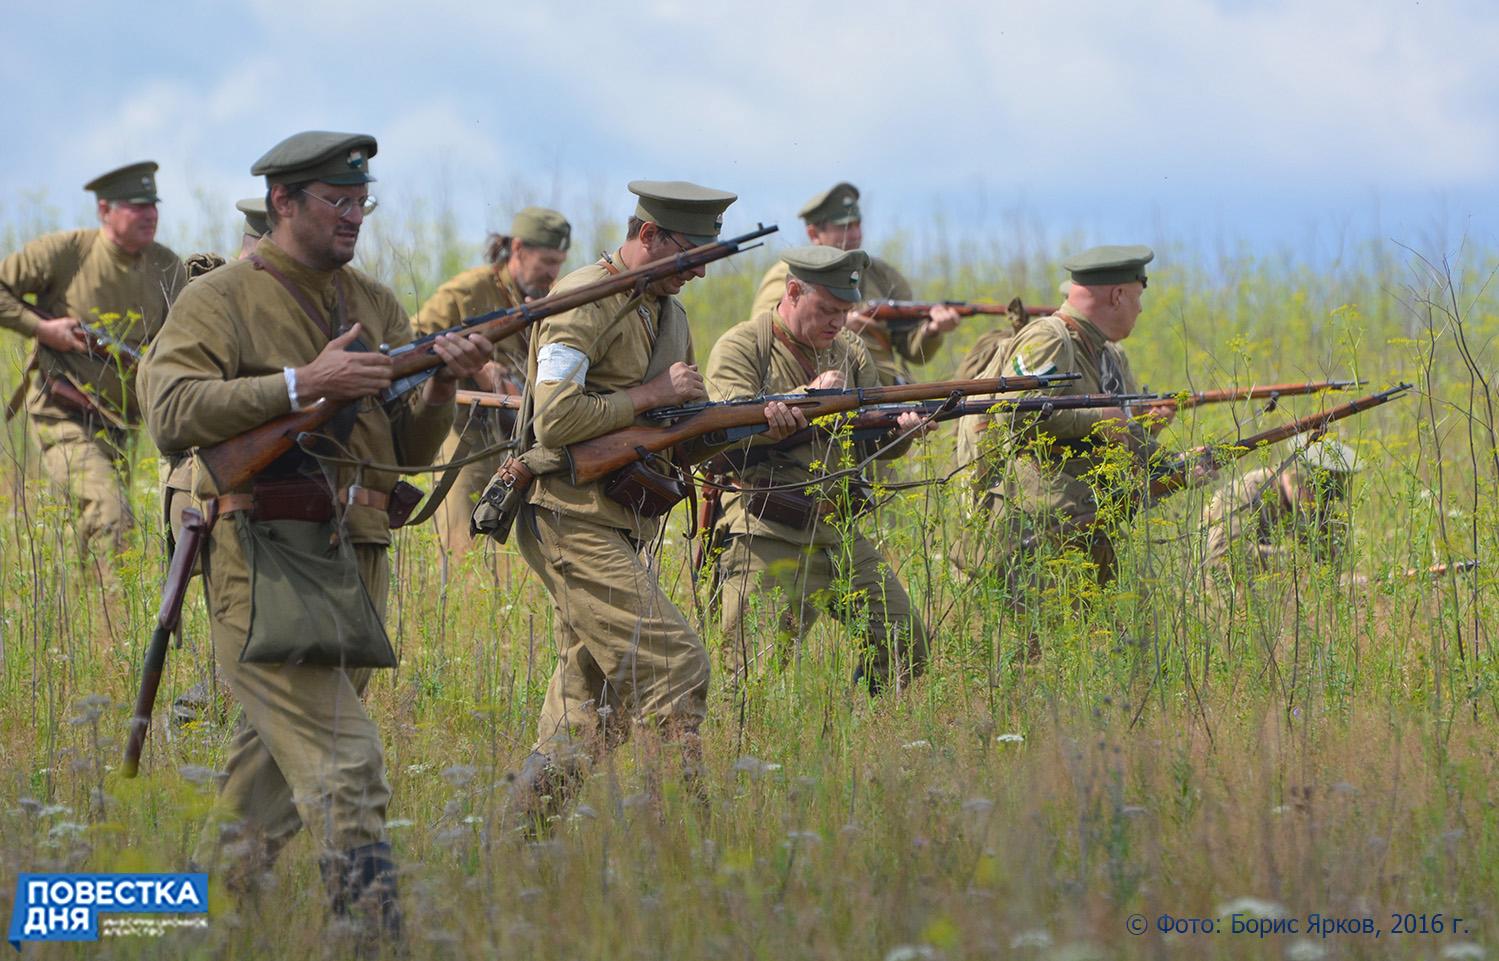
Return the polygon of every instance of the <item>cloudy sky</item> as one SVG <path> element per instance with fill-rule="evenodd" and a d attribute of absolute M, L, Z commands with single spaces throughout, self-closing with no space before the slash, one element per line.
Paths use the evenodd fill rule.
<path fill-rule="evenodd" d="M 262 189 L 247 175 L 251 162 L 280 137 L 305 128 L 365 131 L 378 136 L 377 191 L 387 209 L 451 206 L 466 234 L 505 224 L 518 202 L 547 202 L 581 221 L 629 213 L 623 182 L 636 177 L 690 179 L 740 193 L 729 228 L 767 220 L 793 227 L 800 202 L 840 178 L 862 187 L 867 237 L 945 230 L 999 244 L 1135 240 L 1207 250 L 1226 244 L 1315 258 L 1336 257 L 1341 245 L 1378 237 L 1440 253 L 1464 241 L 1491 248 L 1499 241 L 1499 26 L 1490 4 L 1420 0 L 1158 0 L 1151 2 L 705 3 L 665 0 L 605 4 L 364 0 L 132 3 L 57 0 L 10 5 L 0 83 L 7 92 L 5 160 L 0 167 L 0 219 L 14 217 L 40 194 L 70 221 L 86 210 L 80 184 L 105 169 L 146 156 L 160 161 L 165 240 L 228 210 L 234 199 Z"/>

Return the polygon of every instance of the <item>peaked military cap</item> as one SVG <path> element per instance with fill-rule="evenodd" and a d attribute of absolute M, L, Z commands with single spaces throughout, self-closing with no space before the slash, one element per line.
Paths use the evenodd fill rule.
<path fill-rule="evenodd" d="M 1144 266 L 1154 259 L 1154 253 L 1149 247 L 1141 245 L 1106 245 L 1088 249 L 1074 256 L 1062 265 L 1070 272 L 1073 283 L 1085 286 L 1105 286 L 1146 281 Z"/>
<path fill-rule="evenodd" d="M 267 185 L 317 181 L 339 186 L 360 184 L 375 181 L 369 172 L 368 162 L 377 152 L 377 141 L 370 135 L 320 131 L 305 131 L 290 136 L 273 147 L 253 164 L 251 174 L 255 176 L 265 176 Z"/>
<path fill-rule="evenodd" d="M 243 233 L 257 238 L 265 236 L 270 230 L 264 197 L 244 198 L 236 202 L 235 207 L 245 216 Z"/>
<path fill-rule="evenodd" d="M 738 198 L 735 194 L 704 187 L 684 181 L 653 181 L 637 180 L 628 183 L 628 189 L 639 198 L 635 216 L 643 221 L 656 224 L 663 229 L 682 234 L 695 246 L 714 242 L 722 230 L 723 212 Z"/>
<path fill-rule="evenodd" d="M 860 193 L 854 185 L 846 182 L 841 182 L 809 200 L 799 211 L 799 216 L 808 224 L 821 224 L 844 225 L 860 221 L 861 215 L 858 203 Z"/>
<path fill-rule="evenodd" d="M 157 162 L 145 161 L 125 166 L 101 175 L 84 185 L 84 190 L 94 192 L 98 199 L 134 203 L 159 203 L 154 173 L 159 169 Z"/>
<path fill-rule="evenodd" d="M 1333 439 L 1326 438 L 1303 446 L 1298 450 L 1298 459 L 1305 465 L 1310 468 L 1336 474 L 1352 474 L 1359 470 L 1358 457 L 1351 447 Z"/>
<path fill-rule="evenodd" d="M 511 227 L 510 237 L 523 241 L 526 245 L 563 251 L 570 247 L 571 224 L 556 210 L 533 206 L 522 209 L 514 216 Z"/>
<path fill-rule="evenodd" d="M 851 302 L 861 300 L 860 287 L 861 278 L 870 261 L 869 254 L 859 249 L 845 251 L 828 245 L 813 245 L 793 248 L 782 253 L 781 258 L 788 266 L 789 272 L 800 280 L 823 287 L 840 299 Z"/>

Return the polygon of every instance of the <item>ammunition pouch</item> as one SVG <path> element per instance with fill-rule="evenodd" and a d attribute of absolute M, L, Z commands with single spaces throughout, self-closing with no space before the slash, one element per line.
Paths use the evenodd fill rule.
<path fill-rule="evenodd" d="M 874 505 L 864 485 L 849 485 L 847 504 L 830 499 L 813 497 L 796 491 L 748 488 L 744 490 L 748 512 L 753 517 L 785 525 L 801 531 L 811 531 L 818 521 L 832 519 L 846 513 L 849 518 L 856 518 L 868 512 Z"/>
<path fill-rule="evenodd" d="M 608 478 L 604 490 L 606 496 L 641 516 L 654 518 L 664 516 L 677 504 L 689 496 L 689 484 L 676 474 L 664 474 L 652 468 L 644 461 L 637 461 L 618 470 Z"/>
<path fill-rule="evenodd" d="M 510 456 L 502 463 L 482 492 L 471 517 L 471 534 L 485 534 L 502 543 L 506 542 L 511 527 L 520 509 L 526 502 L 526 495 L 536 475 L 519 457 Z"/>

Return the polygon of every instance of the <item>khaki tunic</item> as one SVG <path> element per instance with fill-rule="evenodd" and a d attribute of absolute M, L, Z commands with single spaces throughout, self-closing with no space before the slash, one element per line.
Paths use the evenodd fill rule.
<path fill-rule="evenodd" d="M 892 334 L 885 322 L 879 322 L 860 332 L 859 336 L 877 367 L 881 385 L 913 382 L 908 363 L 923 364 L 936 354 L 944 334 L 925 332 L 922 324 L 916 324 L 898 335 Z M 866 300 L 911 300 L 914 296 L 911 285 L 892 264 L 872 256 L 860 283 L 862 296 Z M 750 318 L 774 311 L 784 294 L 789 269 L 785 261 L 777 261 L 762 278 L 750 311 Z"/>
<path fill-rule="evenodd" d="M 603 481 L 575 486 L 566 470 L 536 477 L 516 524 L 518 549 L 549 591 L 554 605 L 559 657 L 540 715 L 537 750 L 554 757 L 568 753 L 574 736 L 587 740 L 596 732 L 598 707 L 609 706 L 619 721 L 634 713 L 691 731 L 705 718 L 710 663 L 701 640 L 662 589 L 659 569 L 642 550 L 659 531 L 660 520 L 640 516 L 606 496 Z M 534 334 L 536 351 L 555 343 L 583 353 L 589 365 L 583 380 L 537 380 L 535 351 L 530 362 L 536 414 L 533 425 L 538 446 L 560 448 L 630 426 L 637 421 L 627 390 L 641 384 L 652 361 L 653 347 L 665 313 L 679 335 L 669 340 L 686 345 L 680 356 L 657 358 L 656 368 L 667 369 L 668 361 L 693 362 L 685 313 L 676 299 L 647 296 L 632 308 L 629 294 L 619 294 L 543 320 Z M 610 272 L 600 263 L 568 273 L 553 289 L 556 295 L 605 278 Z M 625 270 L 617 252 L 613 262 Z"/>
<path fill-rule="evenodd" d="M 204 578 L 218 668 L 246 717 L 228 758 L 229 775 L 196 857 L 205 865 L 227 856 L 231 872 L 255 866 L 231 863 L 245 855 L 271 856 L 304 823 L 327 853 L 383 840 L 388 789 L 378 731 L 359 699 L 369 672 L 310 665 L 288 666 L 242 663 L 238 660 L 251 624 L 251 571 L 239 540 L 239 526 L 251 523 L 243 513 L 222 517 L 210 535 Z M 216 444 L 290 410 L 283 369 L 311 363 L 329 340 L 278 281 L 246 260 L 227 265 L 196 280 L 176 303 L 140 373 L 145 420 L 164 452 Z M 405 314 L 391 290 L 348 267 L 324 273 L 302 267 L 266 238 L 256 251 L 331 317 L 343 289 L 347 323 L 362 322 L 364 343 L 398 346 L 413 339 Z M 418 396 L 398 405 L 394 416 L 372 399 L 361 404 L 346 446 L 355 457 L 373 462 L 429 463 L 451 421 L 453 405 L 428 406 Z M 367 592 L 383 617 L 389 577 L 384 547 L 390 539 L 385 512 L 356 505 L 347 511 L 346 526 Z M 357 481 L 364 487 L 388 493 L 397 478 L 386 471 L 368 470 Z M 225 821 L 248 843 L 220 850 Z M 217 494 L 206 471 L 199 470 L 198 494 Z M 338 487 L 357 482 L 354 468 L 337 468 Z"/>
<path fill-rule="evenodd" d="M 811 626 L 822 606 L 848 626 L 865 629 L 870 661 L 862 669 L 878 686 L 893 676 L 904 679 L 920 671 L 926 660 L 927 637 L 904 589 L 877 548 L 862 534 L 821 518 L 806 530 L 754 515 L 744 494 L 725 492 L 720 529 L 728 544 L 721 562 L 724 658 L 734 678 L 764 661 L 781 660 Z M 704 377 L 713 400 L 805 391 L 810 380 L 796 354 L 771 331 L 780 318 L 767 311 L 727 331 L 714 346 Z M 791 484 L 815 480 L 863 455 L 845 452 L 843 443 L 829 437 L 769 455 L 767 459 L 740 472 L 732 481 L 743 487 Z M 802 355 L 817 372 L 840 370 L 848 387 L 877 387 L 880 376 L 861 339 L 844 331 L 822 352 L 802 343 Z M 883 453 L 886 458 L 899 456 L 911 446 L 909 440 Z M 846 495 L 840 485 L 823 495 L 835 500 Z"/>
<path fill-rule="evenodd" d="M 424 336 L 450 328 L 469 318 L 515 307 L 526 300 L 505 266 L 493 267 L 486 266 L 469 269 L 448 280 L 426 301 L 411 321 L 417 333 Z M 469 520 L 478 497 L 505 457 L 498 453 L 460 468 L 457 477 L 435 515 L 440 541 L 448 553 L 463 553 L 473 546 Z M 456 459 L 463 439 L 467 438 L 466 455 L 508 440 L 513 418 L 502 417 L 499 411 L 480 409 L 460 410 L 438 456 L 443 463 Z M 524 383 L 529 333 L 523 330 L 495 344 L 493 359 L 502 369 L 504 377 L 518 386 Z M 469 380 L 462 386 L 477 390 L 478 385 Z"/>
<path fill-rule="evenodd" d="M 986 532 L 977 544 L 971 533 L 954 557 L 966 570 L 991 565 L 1018 550 L 1018 541 L 1029 533 L 1097 511 L 1092 471 L 1123 452 L 1138 470 L 1130 471 L 1136 485 L 1157 444 L 1140 425 L 1130 424 L 1130 441 L 1123 447 L 1092 442 L 1092 431 L 1107 418 L 1099 409 L 1060 410 L 1045 419 L 1025 418 L 1011 422 L 1011 415 L 1000 413 L 987 418 L 963 419 L 957 429 L 982 431 L 977 448 L 983 458 L 977 470 L 976 515 L 963 526 Z M 1036 393 L 1047 396 L 1137 392 L 1139 387 L 1122 347 L 1105 339 L 1100 331 L 1069 303 L 1052 316 L 1028 323 L 986 367 L 982 377 L 1077 372 L 1083 377 L 1055 390 Z M 1084 538 L 1105 580 L 1112 576 L 1113 549 L 1105 535 L 1093 534 Z M 1117 496 L 1134 497 L 1138 492 L 1121 487 L 1107 487 Z"/>
<path fill-rule="evenodd" d="M 1287 556 L 1297 543 L 1307 546 L 1324 563 L 1338 559 L 1346 538 L 1346 521 L 1341 517 L 1333 517 L 1331 509 L 1316 510 L 1313 506 L 1316 502 L 1308 481 L 1294 466 L 1281 471 L 1265 466 L 1236 478 L 1217 492 L 1204 510 L 1203 523 L 1207 529 L 1206 556 L 1208 564 L 1222 568 L 1235 568 L 1242 563 L 1250 573 L 1262 572 Z M 1285 473 L 1294 497 L 1288 497 L 1280 480 Z"/>
<path fill-rule="evenodd" d="M 128 365 L 80 353 L 60 353 L 37 344 L 39 374 L 27 391 L 27 409 L 48 476 L 62 487 L 80 514 L 80 538 L 88 544 L 118 550 L 133 522 L 121 471 L 124 437 L 119 428 L 139 422 L 133 370 Z M 142 348 L 161 327 L 169 306 L 187 280 L 181 261 L 166 247 L 154 243 L 135 256 L 124 252 L 96 228 L 49 234 L 32 241 L 0 263 L 0 281 L 17 295 L 35 294 L 37 307 L 54 317 L 72 316 L 105 330 L 129 345 Z M 35 338 L 40 318 L 0 289 L 0 326 Z M 96 401 L 101 414 L 83 414 L 51 397 L 42 387 L 45 379 L 66 379 Z"/>

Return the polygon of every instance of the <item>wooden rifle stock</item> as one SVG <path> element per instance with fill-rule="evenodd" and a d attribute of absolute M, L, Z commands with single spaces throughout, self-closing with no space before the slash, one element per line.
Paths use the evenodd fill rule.
<path fill-rule="evenodd" d="M 421 383 L 444 363 L 430 345 L 441 334 L 480 334 L 494 344 L 543 319 L 626 291 L 642 292 L 650 284 L 749 249 L 745 244 L 778 230 L 772 225 L 732 238 L 696 247 L 575 289 L 510 308 L 471 318 L 456 326 L 389 351 L 394 366 L 392 387 L 380 396 L 388 403 Z M 199 458 L 221 492 L 239 488 L 295 446 L 300 436 L 322 428 L 342 410 L 358 401 L 332 403 L 320 398 L 315 404 L 274 419 L 237 436 L 197 451 Z"/>
<path fill-rule="evenodd" d="M 519 410 L 521 403 L 521 395 L 473 390 L 459 389 L 456 393 L 456 402 L 459 407 L 476 406 L 488 409 Z"/>
<path fill-rule="evenodd" d="M 193 508 L 184 509 L 182 529 L 170 562 L 155 630 L 147 647 L 141 682 L 129 730 L 123 764 L 123 776 L 136 777 L 164 668 L 169 639 L 179 625 L 182 606 L 194 566 L 215 517 L 215 506 L 211 501 L 207 508 L 207 515 Z"/>
<path fill-rule="evenodd" d="M 708 438 L 710 444 L 725 444 L 765 429 L 764 404 L 739 401 L 708 405 L 666 427 L 630 427 L 566 447 L 573 484 L 594 482 L 622 467 L 700 437 Z M 893 386 L 809 391 L 804 394 L 778 395 L 776 399 L 803 411 L 808 420 L 883 403 L 939 399 L 956 395 L 1003 393 L 1041 389 L 1049 384 L 1038 376 L 947 381 Z"/>

